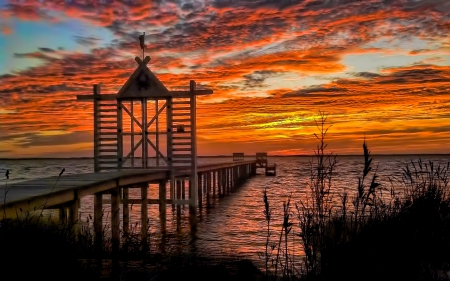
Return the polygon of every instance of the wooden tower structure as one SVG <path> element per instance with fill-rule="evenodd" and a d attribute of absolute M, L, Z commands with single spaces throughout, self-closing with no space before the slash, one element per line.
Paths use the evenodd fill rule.
<path fill-rule="evenodd" d="M 198 185 L 197 172 L 196 95 L 211 95 L 213 90 L 197 90 L 195 81 L 191 79 L 188 91 L 169 91 L 149 68 L 150 57 L 147 56 L 143 59 L 136 57 L 137 67 L 117 94 L 100 94 L 100 85 L 93 85 L 93 95 L 83 95 L 77 96 L 78 101 L 94 101 L 94 172 L 116 169 L 161 169 L 170 171 L 170 199 L 174 200 L 174 184 L 176 173 L 183 171 L 184 175 L 189 174 L 189 186 L 195 187 L 190 189 L 189 204 L 192 208 L 198 205 L 197 192 Z"/>

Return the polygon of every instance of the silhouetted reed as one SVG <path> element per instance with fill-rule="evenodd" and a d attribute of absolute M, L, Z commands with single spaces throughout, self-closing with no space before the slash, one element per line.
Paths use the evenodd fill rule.
<path fill-rule="evenodd" d="M 336 155 L 326 152 L 325 136 L 329 129 L 326 125 L 327 117 L 321 111 L 320 120 L 315 123 L 321 133 L 315 135 L 319 142 L 313 159 L 310 163 L 310 182 L 305 194 L 295 205 L 297 223 L 291 222 L 290 199 L 283 204 L 283 222 L 278 242 L 272 249 L 276 249 L 276 261 L 269 266 L 267 258 L 271 253 L 270 245 L 271 230 L 268 218 L 265 253 L 266 273 L 268 279 L 296 280 L 423 280 L 450 279 L 446 272 L 450 269 L 450 195 L 447 189 L 449 180 L 450 162 L 443 166 L 428 162 L 411 162 L 401 169 L 401 181 L 390 179 L 391 187 L 381 186 L 376 169 L 372 168 L 373 163 L 367 143 L 363 141 L 364 166 L 355 188 L 345 187 L 342 194 L 333 193 L 333 180 L 336 163 Z M 287 234 L 292 231 L 297 238 L 290 243 L 299 243 L 305 253 L 302 263 L 294 262 L 294 251 L 289 252 Z M 266 215 L 269 204 L 269 199 L 265 190 L 263 197 Z M 285 237 L 283 246 L 281 242 L 281 237 Z M 285 256 L 282 260 L 280 252 Z"/>
<path fill-rule="evenodd" d="M 9 190 L 8 189 L 9 172 L 9 171 L 7 168 L 5 175 L 5 182 L 4 199 L 4 203 L 3 201 L 4 208 L 4 212 L 3 219 L 6 219 L 6 200 L 7 194 Z"/>

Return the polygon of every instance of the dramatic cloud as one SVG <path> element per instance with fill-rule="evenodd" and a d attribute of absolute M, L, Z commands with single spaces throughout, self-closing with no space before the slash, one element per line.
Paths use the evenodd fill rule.
<path fill-rule="evenodd" d="M 449 142 L 450 111 L 450 44 L 448 38 L 450 30 L 450 2 L 434 0 L 405 1 L 401 0 L 276 0 L 207 0 L 179 1 L 109 0 L 103 1 L 11 0 L 0 6 L 0 47 L 5 42 L 13 42 L 16 46 L 4 45 L 0 65 L 0 98 L 0 156 L 12 156 L 22 150 L 30 154 L 48 154 L 51 146 L 58 145 L 85 150 L 83 155 L 90 155 L 92 130 L 92 104 L 76 102 L 76 95 L 92 93 L 92 84 L 102 84 L 102 93 L 117 93 L 137 66 L 134 56 L 142 57 L 138 37 L 145 31 L 145 55 L 151 56 L 149 67 L 169 89 L 188 89 L 190 79 L 195 79 L 201 88 L 213 88 L 215 95 L 198 98 L 199 152 L 206 154 L 232 153 L 236 147 L 254 150 L 257 142 L 260 149 L 285 153 L 311 151 L 315 146 L 316 120 L 320 111 L 326 111 L 333 126 L 330 130 L 330 145 L 346 153 L 358 152 L 364 135 L 369 139 L 374 152 L 445 152 L 441 144 Z"/>

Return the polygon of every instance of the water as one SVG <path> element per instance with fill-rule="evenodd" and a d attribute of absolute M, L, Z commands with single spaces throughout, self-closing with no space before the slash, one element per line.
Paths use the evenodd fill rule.
<path fill-rule="evenodd" d="M 266 236 L 265 231 L 266 224 L 263 212 L 264 208 L 262 194 L 266 188 L 272 209 L 273 225 L 273 234 L 272 239 L 276 240 L 279 232 L 282 208 L 282 204 L 291 195 L 293 202 L 297 202 L 306 191 L 309 181 L 311 157 L 269 157 L 269 161 L 277 163 L 277 177 L 267 177 L 261 174 L 250 179 L 229 196 L 213 200 L 211 208 L 202 208 L 198 215 L 199 222 L 196 234 L 190 233 L 188 207 L 181 207 L 181 220 L 177 220 L 176 211 L 168 204 L 167 211 L 167 233 L 166 251 L 182 248 L 188 251 L 196 251 L 209 256 L 236 256 L 250 259 L 261 266 L 263 261 L 259 256 L 264 250 Z M 4 180 L 6 168 L 10 171 L 9 183 L 50 176 L 57 176 L 64 167 L 64 174 L 73 174 L 93 172 L 93 159 L 29 159 L 27 160 L 0 160 L 0 179 Z M 373 156 L 373 169 L 379 174 L 379 182 L 387 189 L 401 177 L 402 168 L 412 161 L 416 162 L 419 158 L 423 161 L 432 161 L 436 164 L 446 165 L 450 159 L 449 155 L 428 155 L 414 156 Z M 358 179 L 362 172 L 363 166 L 363 156 L 342 156 L 337 158 L 338 162 L 335 171 L 335 177 L 333 181 L 333 192 L 351 192 L 356 190 Z M 149 209 L 151 244 L 151 251 L 159 251 L 161 238 L 158 205 L 150 205 Z M 86 222 L 87 218 L 93 209 L 93 196 L 82 198 L 80 211 L 81 221 Z M 132 223 L 139 223 L 140 206 L 132 206 L 130 214 Z M 231 158 L 199 158 L 201 164 L 231 161 Z M 150 185 L 149 190 L 150 198 L 157 198 L 157 185 Z M 140 191 L 136 189 L 130 192 L 130 197 L 139 197 Z M 293 251 L 301 254 L 300 245 L 294 245 Z M 105 213 L 109 212 L 108 205 L 105 204 Z"/>

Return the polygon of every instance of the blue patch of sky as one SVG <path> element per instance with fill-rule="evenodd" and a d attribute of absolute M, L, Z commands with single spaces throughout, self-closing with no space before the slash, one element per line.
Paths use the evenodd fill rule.
<path fill-rule="evenodd" d="M 10 73 L 23 70 L 44 64 L 43 60 L 28 58 L 18 58 L 14 57 L 14 53 L 30 53 L 38 51 L 41 48 L 61 49 L 67 52 L 77 52 L 86 53 L 90 51 L 92 47 L 104 47 L 109 45 L 114 36 L 111 31 L 104 28 L 91 26 L 79 20 L 73 19 L 65 19 L 54 23 L 41 21 L 25 21 L 14 18 L 7 20 L 7 25 L 12 27 L 13 33 L 6 35 L 0 35 L 0 74 Z M 81 45 L 76 42 L 76 36 L 90 37 L 99 38 L 97 46 L 85 46 Z"/>
<path fill-rule="evenodd" d="M 412 37 L 407 40 L 402 40 L 395 38 L 384 38 L 363 46 L 362 49 L 376 48 L 380 50 L 379 52 L 344 55 L 343 62 L 347 67 L 350 75 L 357 72 L 371 72 L 378 73 L 386 68 L 409 66 L 416 64 L 426 63 L 428 59 L 439 57 L 440 61 L 435 60 L 435 65 L 449 65 L 450 61 L 450 56 L 447 54 L 439 52 L 439 47 L 441 47 L 441 43 L 436 41 L 427 41 L 414 37 Z M 435 54 L 426 53 L 413 55 L 409 53 L 416 50 L 436 50 Z"/>

